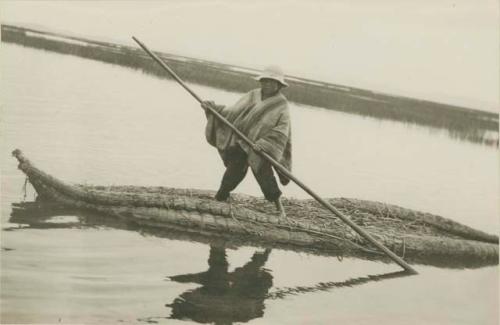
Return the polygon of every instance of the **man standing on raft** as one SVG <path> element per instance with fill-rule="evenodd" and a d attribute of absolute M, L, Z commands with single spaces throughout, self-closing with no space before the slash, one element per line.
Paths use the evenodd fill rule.
<path fill-rule="evenodd" d="M 231 193 L 245 177 L 249 165 L 265 197 L 269 201 L 274 202 L 281 218 L 286 216 L 281 200 L 281 192 L 273 172 L 272 165 L 260 156 L 259 152 L 264 151 L 291 172 L 291 126 L 288 103 L 281 90 L 288 86 L 280 69 L 276 67 L 269 67 L 255 79 L 260 82 L 260 89 L 255 89 L 245 94 L 236 104 L 228 107 L 217 105 L 212 101 L 204 101 L 201 106 L 206 110 L 207 114 L 206 138 L 211 145 L 217 148 L 226 168 L 220 187 L 214 198 L 219 201 L 226 201 Z M 255 145 L 251 147 L 235 135 L 233 131 L 215 118 L 206 108 L 212 108 L 220 114 L 252 141 Z M 282 185 L 287 185 L 290 180 L 277 172 L 279 178 Z"/>

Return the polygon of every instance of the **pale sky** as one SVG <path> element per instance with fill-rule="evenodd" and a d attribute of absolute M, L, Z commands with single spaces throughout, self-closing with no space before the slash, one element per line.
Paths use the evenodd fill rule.
<path fill-rule="evenodd" d="M 177 54 L 259 69 L 269 65 L 280 65 L 287 74 L 393 94 L 414 97 L 498 112 L 499 102 L 499 2 L 492 0 L 438 0 L 408 1 L 404 0 L 356 1 L 294 1 L 290 0 L 252 1 L 207 0 L 203 1 L 89 1 L 4 1 L 0 2 L 0 18 L 4 23 L 36 25 L 50 30 L 135 45 L 130 36 L 135 35 L 152 49 Z"/>

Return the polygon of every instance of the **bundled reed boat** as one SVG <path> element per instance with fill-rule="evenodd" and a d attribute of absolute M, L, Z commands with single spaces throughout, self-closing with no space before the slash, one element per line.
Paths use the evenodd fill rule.
<path fill-rule="evenodd" d="M 289 218 L 285 220 L 279 219 L 274 207 L 263 199 L 234 193 L 229 203 L 214 201 L 214 191 L 160 187 L 70 185 L 61 181 L 35 167 L 17 148 L 12 154 L 19 162 L 19 169 L 23 171 L 38 194 L 37 202 L 50 202 L 77 211 L 85 211 L 118 218 L 141 226 L 180 232 L 207 240 L 226 240 L 230 242 L 305 251 L 317 254 L 335 256 L 339 253 L 386 260 L 371 244 L 313 200 L 282 199 Z M 327 200 L 380 242 L 397 254 L 414 263 L 458 267 L 475 267 L 498 264 L 498 236 L 483 232 L 439 216 L 372 201 L 343 198 L 336 198 Z"/>

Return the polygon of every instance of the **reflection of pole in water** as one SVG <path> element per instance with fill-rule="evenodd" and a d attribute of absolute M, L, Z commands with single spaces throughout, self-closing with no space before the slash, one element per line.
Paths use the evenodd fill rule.
<path fill-rule="evenodd" d="M 275 291 L 267 295 L 266 299 L 281 299 L 287 296 L 292 295 L 296 295 L 314 292 L 323 291 L 329 291 L 335 288 L 352 287 L 362 285 L 371 282 L 375 282 L 390 279 L 398 278 L 413 275 L 415 275 L 406 271 L 398 271 L 395 272 L 377 275 L 369 275 L 362 277 L 355 278 L 340 282 L 322 282 L 317 284 L 313 286 L 302 286 L 282 288 Z"/>
<path fill-rule="evenodd" d="M 218 324 L 225 324 L 235 322 L 245 322 L 255 318 L 262 317 L 264 313 L 264 302 L 272 285 L 272 275 L 263 268 L 268 259 L 271 250 L 267 249 L 263 252 L 255 252 L 250 261 L 243 266 L 235 269 L 232 273 L 228 273 L 228 264 L 224 248 L 210 245 L 210 255 L 208 261 L 209 267 L 207 271 L 199 273 L 180 275 L 169 277 L 170 280 L 183 283 L 199 283 L 201 287 L 187 291 L 182 294 L 167 306 L 172 308 L 171 319 L 189 319 L 204 323 L 214 322 Z"/>

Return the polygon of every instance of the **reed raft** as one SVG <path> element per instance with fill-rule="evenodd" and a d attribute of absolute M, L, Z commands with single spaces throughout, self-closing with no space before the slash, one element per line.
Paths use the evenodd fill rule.
<path fill-rule="evenodd" d="M 218 202 L 213 199 L 214 191 L 160 187 L 70 185 L 36 168 L 19 149 L 15 149 L 13 155 L 19 162 L 19 169 L 23 171 L 38 194 L 37 201 L 57 203 L 67 208 L 92 212 L 119 218 L 142 226 L 172 230 L 213 239 L 225 239 L 268 247 L 277 247 L 328 255 L 338 255 L 339 251 L 373 257 L 382 260 L 386 259 L 368 242 L 313 200 L 282 199 L 288 218 L 280 221 L 273 205 L 261 198 L 234 193 L 229 202 Z M 473 267 L 498 264 L 498 236 L 486 233 L 445 218 L 384 203 L 348 198 L 336 198 L 327 200 L 392 251 L 413 263 L 439 265 L 448 263 L 454 266 Z"/>

